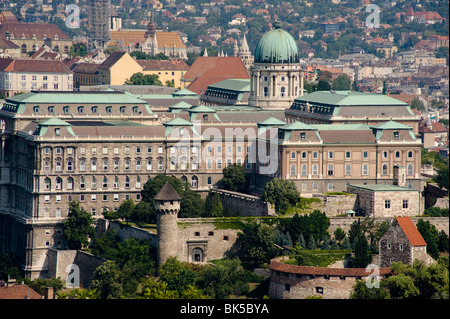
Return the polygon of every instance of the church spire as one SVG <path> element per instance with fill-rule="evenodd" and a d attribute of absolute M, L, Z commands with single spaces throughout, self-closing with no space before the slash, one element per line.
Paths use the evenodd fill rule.
<path fill-rule="evenodd" d="M 208 57 L 207 49 L 205 46 L 204 54 L 203 55 L 204 57 Z"/>

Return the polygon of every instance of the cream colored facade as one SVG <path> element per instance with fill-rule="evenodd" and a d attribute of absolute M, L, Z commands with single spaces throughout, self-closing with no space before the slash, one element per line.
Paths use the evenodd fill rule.
<path fill-rule="evenodd" d="M 181 80 L 183 76 L 186 72 L 186 70 L 174 70 L 156 69 L 154 70 L 144 70 L 141 72 L 145 75 L 150 75 L 155 74 L 159 76 L 159 79 L 164 86 L 167 86 L 167 81 L 171 82 L 175 88 L 179 88 L 181 89 L 185 88 L 185 82 L 182 82 Z"/>
<path fill-rule="evenodd" d="M 123 53 L 120 58 L 111 65 L 104 65 L 105 63 L 98 69 L 98 80 L 100 85 L 123 85 L 126 81 L 130 79 L 133 74 L 140 72 L 142 72 L 142 67 L 127 53 Z M 112 55 L 116 53 L 119 54 L 123 52 L 114 52 Z"/>

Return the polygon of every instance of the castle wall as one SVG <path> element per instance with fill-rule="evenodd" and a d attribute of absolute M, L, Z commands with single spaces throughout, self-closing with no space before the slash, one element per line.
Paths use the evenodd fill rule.
<path fill-rule="evenodd" d="M 240 212 L 240 216 L 266 216 L 275 214 L 275 210 L 271 207 L 270 203 L 262 201 L 260 197 L 221 189 L 212 189 L 211 191 L 214 193 L 219 194 L 224 208 L 226 207 L 234 212 Z"/>
<path fill-rule="evenodd" d="M 196 219 L 178 219 L 178 235 L 177 246 L 178 256 L 180 260 L 190 262 L 208 262 L 212 260 L 219 259 L 226 257 L 231 257 L 235 253 L 234 248 L 237 238 L 237 233 L 242 230 L 232 229 L 221 229 L 214 224 L 215 219 Z"/>

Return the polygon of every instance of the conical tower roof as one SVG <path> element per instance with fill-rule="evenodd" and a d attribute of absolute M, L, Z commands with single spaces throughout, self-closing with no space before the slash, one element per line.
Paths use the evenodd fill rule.
<path fill-rule="evenodd" d="M 165 201 L 170 200 L 181 200 L 181 198 L 174 188 L 172 186 L 168 180 L 161 189 L 155 196 L 154 199 L 157 200 Z"/>

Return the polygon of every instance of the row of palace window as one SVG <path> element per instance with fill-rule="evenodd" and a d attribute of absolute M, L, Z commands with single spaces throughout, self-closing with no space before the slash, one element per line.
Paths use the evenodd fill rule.
<path fill-rule="evenodd" d="M 94 189 L 101 188 L 105 189 L 110 187 L 110 181 L 106 175 L 101 179 L 97 179 L 97 177 L 93 176 L 90 181 L 90 189 Z M 52 180 L 47 176 L 44 180 L 44 191 L 52 191 Z M 66 180 L 66 190 L 74 190 L 74 186 L 75 182 L 73 177 L 68 177 Z M 63 190 L 63 180 L 60 176 L 55 179 L 55 190 Z M 79 189 L 83 190 L 87 188 L 87 183 L 86 178 L 82 176 L 79 181 Z M 113 188 L 117 189 L 121 188 L 121 184 L 119 180 L 119 177 L 115 176 L 112 184 Z M 191 187 L 198 188 L 198 176 L 192 176 L 190 181 Z M 141 177 L 137 176 L 135 183 L 135 189 L 141 189 L 142 185 L 142 181 Z M 130 177 L 126 176 L 124 182 L 123 186 L 127 189 L 131 187 Z M 207 179 L 207 184 L 212 186 L 212 178 L 209 176 Z M 186 176 L 182 176 L 181 178 L 183 182 L 188 183 L 188 180 Z"/>
<path fill-rule="evenodd" d="M 102 188 L 107 188 L 110 186 L 109 182 L 108 177 L 104 176 L 103 179 L 98 179 L 94 175 L 91 179 L 91 189 Z M 52 180 L 47 176 L 44 180 L 44 190 L 48 191 L 52 190 Z M 63 180 L 60 176 L 55 179 L 55 190 L 63 190 Z M 74 190 L 74 178 L 68 177 L 66 181 L 66 190 Z M 86 178 L 82 176 L 79 181 L 79 189 L 86 189 Z M 113 188 L 119 188 L 121 187 L 119 179 L 117 176 L 115 176 L 112 184 Z M 142 186 L 142 182 L 141 178 L 137 175 L 135 186 L 139 190 Z M 131 183 L 130 182 L 130 177 L 126 176 L 124 183 L 124 188 L 130 188 Z"/>
<path fill-rule="evenodd" d="M 349 176 L 352 175 L 352 164 L 345 164 L 345 175 Z M 362 175 L 366 176 L 369 175 L 369 164 L 362 164 Z M 290 169 L 290 176 L 297 176 L 297 167 L 295 164 L 291 164 Z M 328 164 L 327 175 L 332 177 L 334 174 L 334 164 Z M 308 173 L 308 166 L 304 163 L 301 167 L 301 176 L 306 176 Z M 407 164 L 407 175 L 414 175 L 414 169 L 413 164 Z M 314 176 L 319 174 L 318 167 L 317 163 L 312 165 L 312 170 L 311 174 Z M 389 173 L 388 165 L 383 163 L 382 168 L 382 175 L 388 175 Z"/>
<path fill-rule="evenodd" d="M 48 106 L 47 108 L 48 114 L 54 115 L 55 113 L 55 107 L 53 106 Z M 41 107 L 39 106 L 34 106 L 33 109 L 34 114 L 41 114 Z M 77 110 L 78 114 L 85 114 L 85 107 L 83 106 L 78 106 Z M 94 114 L 98 114 L 99 110 L 98 106 L 92 106 L 91 109 L 91 113 Z M 121 114 L 126 114 L 127 112 L 127 107 L 122 105 L 119 109 Z M 112 106 L 106 106 L 105 109 L 107 114 L 112 114 L 113 112 Z M 64 106 L 63 109 L 63 113 L 66 114 L 70 114 L 70 106 Z M 139 107 L 137 106 L 133 106 L 132 109 L 132 113 L 135 114 L 139 114 Z M 58 89 L 57 84 L 55 84 L 55 89 Z"/>
<path fill-rule="evenodd" d="M 328 159 L 334 159 L 334 151 L 327 151 Z M 345 159 L 351 159 L 352 153 L 351 151 L 345 151 Z M 369 152 L 367 151 L 363 151 L 362 154 L 363 159 L 368 159 L 369 157 Z M 297 151 L 292 151 L 290 157 L 292 159 L 296 159 L 297 155 Z M 389 157 L 389 152 L 387 151 L 383 151 L 382 154 L 382 158 L 386 158 L 385 159 Z M 318 153 L 319 152 L 315 151 L 311 154 L 313 159 L 318 159 Z M 301 153 L 301 158 L 306 160 L 307 156 L 307 151 L 306 153 L 305 151 Z M 396 150 L 395 154 L 395 158 L 397 158 L 397 159 L 401 157 L 401 152 Z M 413 157 L 413 151 L 408 151 L 407 156 L 410 159 L 414 158 Z"/>
<path fill-rule="evenodd" d="M 97 171 L 99 164 L 104 172 L 109 170 L 109 159 L 103 159 L 100 163 L 95 159 L 90 160 L 90 171 Z M 63 171 L 63 164 L 61 158 L 56 158 L 55 163 L 55 171 Z M 87 162 L 84 158 L 79 161 L 79 171 L 87 171 Z M 44 171 L 47 172 L 51 171 L 51 162 L 49 158 L 44 159 Z M 66 171 L 74 171 L 74 163 L 73 159 L 68 159 L 66 165 Z M 135 170 L 139 171 L 143 169 L 143 160 L 139 159 L 136 159 L 135 164 Z M 150 171 L 153 170 L 153 161 L 154 160 L 150 159 L 145 160 L 146 170 Z M 120 159 L 113 159 L 113 170 L 117 172 L 120 168 Z M 131 170 L 131 159 L 125 159 L 124 164 L 124 168 L 126 172 Z M 157 170 L 164 170 L 164 159 L 157 159 Z M 197 169 L 197 163 L 193 159 L 192 164 L 192 169 Z"/>

